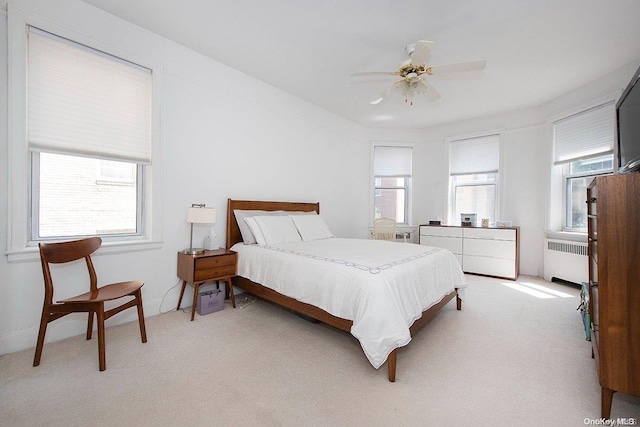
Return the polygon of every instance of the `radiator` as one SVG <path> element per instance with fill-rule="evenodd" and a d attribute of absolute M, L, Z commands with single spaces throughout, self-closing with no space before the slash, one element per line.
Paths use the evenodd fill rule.
<path fill-rule="evenodd" d="M 572 282 L 578 284 L 588 281 L 588 248 L 586 243 L 581 243 L 577 242 L 552 239 L 545 239 L 544 258 L 544 276 L 545 280 L 552 281 L 556 279 Z"/>

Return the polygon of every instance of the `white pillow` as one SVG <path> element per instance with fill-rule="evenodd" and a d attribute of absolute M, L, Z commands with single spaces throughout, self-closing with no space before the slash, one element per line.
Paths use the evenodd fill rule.
<path fill-rule="evenodd" d="M 252 217 L 263 237 L 266 245 L 273 245 L 283 243 L 296 243 L 302 241 L 297 229 L 291 218 L 285 215 L 278 215 L 274 216 L 258 216 Z M 258 244 L 261 244 L 259 235 L 255 233 Z M 246 222 L 249 218 L 245 218 Z"/>
<path fill-rule="evenodd" d="M 246 217 L 243 222 L 245 223 L 249 231 L 248 232 L 251 236 L 252 241 L 253 239 L 253 244 L 257 244 L 261 246 L 266 246 L 266 241 L 259 226 L 256 221 L 254 217 Z"/>
<path fill-rule="evenodd" d="M 256 244 L 256 239 L 250 228 L 248 223 L 244 220 L 248 217 L 263 215 L 274 215 L 279 214 L 275 211 L 251 210 L 234 210 L 234 214 L 244 242 L 246 244 Z"/>
<path fill-rule="evenodd" d="M 294 223 L 303 241 L 310 241 L 330 238 L 335 237 L 331 232 L 323 220 L 319 215 L 291 215 L 290 217 Z"/>
<path fill-rule="evenodd" d="M 233 210 L 244 244 L 256 244 L 257 242 L 253 233 L 245 219 L 249 217 L 260 216 L 284 216 L 290 214 L 315 214 L 315 211 L 307 212 L 297 211 L 293 212 L 280 210 L 275 211 L 255 210 Z"/>

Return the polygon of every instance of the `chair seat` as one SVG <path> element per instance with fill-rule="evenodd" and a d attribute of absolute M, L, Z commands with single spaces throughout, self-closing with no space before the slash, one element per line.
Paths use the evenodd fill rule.
<path fill-rule="evenodd" d="M 129 281 L 106 285 L 100 288 L 99 288 L 94 292 L 89 292 L 67 299 L 58 301 L 58 303 L 74 303 L 101 302 L 114 300 L 133 293 L 142 287 L 144 283 L 143 281 Z"/>

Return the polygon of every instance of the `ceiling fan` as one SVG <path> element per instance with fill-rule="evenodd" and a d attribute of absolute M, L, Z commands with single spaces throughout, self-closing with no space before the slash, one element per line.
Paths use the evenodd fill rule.
<path fill-rule="evenodd" d="M 430 41 L 421 40 L 406 47 L 406 51 L 410 58 L 402 63 L 399 69 L 395 71 L 355 72 L 350 75 L 352 76 L 396 75 L 402 78 L 395 82 L 377 98 L 369 102 L 375 105 L 388 97 L 394 91 L 401 94 L 405 99 L 405 101 L 413 105 L 412 97 L 420 95 L 424 95 L 426 99 L 432 102 L 438 100 L 441 96 L 429 82 L 425 79 L 425 75 L 439 75 L 460 72 L 481 70 L 485 68 L 486 64 L 486 60 L 481 60 L 450 64 L 435 66 L 427 66 L 426 62 L 434 43 Z"/>

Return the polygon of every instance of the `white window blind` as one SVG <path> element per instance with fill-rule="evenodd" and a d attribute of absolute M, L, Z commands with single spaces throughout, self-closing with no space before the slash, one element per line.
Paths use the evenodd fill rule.
<path fill-rule="evenodd" d="M 152 80 L 151 71 L 126 61 L 34 28 L 29 26 L 28 45 L 28 136 L 30 150 L 81 154 L 104 158 L 147 163 L 151 162 L 151 134 Z"/>
<path fill-rule="evenodd" d="M 374 149 L 374 175 L 380 177 L 411 177 L 412 169 L 412 147 L 377 146 Z"/>
<path fill-rule="evenodd" d="M 499 169 L 499 145 L 500 139 L 498 134 L 479 137 L 450 141 L 450 175 L 459 175 L 489 173 L 496 173 Z"/>
<path fill-rule="evenodd" d="M 559 120 L 553 123 L 554 153 L 554 164 L 560 164 L 578 160 L 582 160 L 614 152 L 615 110 L 613 101 L 607 103 Z"/>

